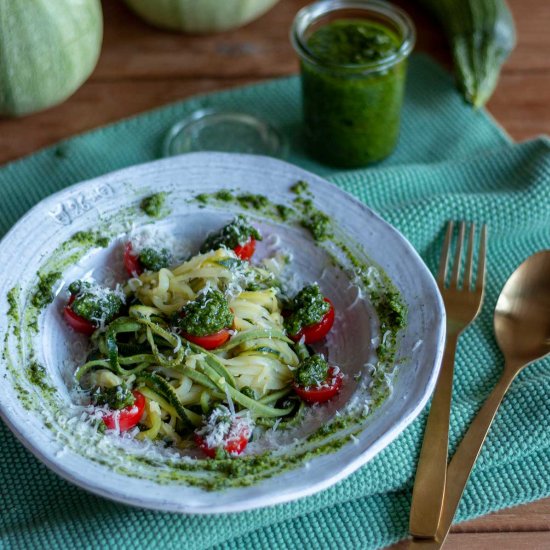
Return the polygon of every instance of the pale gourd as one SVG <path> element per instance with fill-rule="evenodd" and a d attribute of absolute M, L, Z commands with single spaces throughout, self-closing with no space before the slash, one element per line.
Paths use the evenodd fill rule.
<path fill-rule="evenodd" d="M 238 27 L 255 19 L 270 9 L 279 0 L 124 0 L 140 17 L 153 25 L 162 28 L 184 32 L 197 33 L 220 32 Z"/>
<path fill-rule="evenodd" d="M 100 0 L 0 0 L 0 116 L 20 116 L 41 110 L 60 103 L 73 93 L 88 77 L 95 67 L 101 48 L 103 25 Z"/>

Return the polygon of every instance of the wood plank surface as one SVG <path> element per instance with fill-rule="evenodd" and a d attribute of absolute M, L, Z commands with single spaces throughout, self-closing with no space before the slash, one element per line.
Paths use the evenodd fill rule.
<path fill-rule="evenodd" d="M 507 509 L 453 526 L 451 532 L 444 546 L 445 550 L 471 549 L 520 550 L 550 550 L 550 499 L 544 499 L 530 504 Z M 405 540 L 391 546 L 386 550 L 406 550 L 409 546 Z"/>
<path fill-rule="evenodd" d="M 444 550 L 486 550 L 490 549 L 501 550 L 548 550 L 550 547 L 550 540 L 548 533 L 538 532 L 525 532 L 481 533 L 470 532 L 461 534 L 451 533 L 444 545 Z M 392 546 L 387 550 L 406 550 L 408 546 L 408 542 L 401 542 Z"/>
<path fill-rule="evenodd" d="M 143 23 L 119 1 L 104 0 L 105 37 L 100 60 L 92 76 L 74 95 L 61 105 L 43 112 L 19 119 L 0 119 L 0 164 L 13 160 L 69 136 L 199 93 L 223 89 L 296 72 L 298 64 L 288 39 L 288 30 L 294 15 L 309 0 L 282 0 L 268 13 L 256 21 L 236 31 L 207 36 L 195 36 L 159 31 Z M 515 140 L 524 140 L 550 131 L 550 0 L 509 0 L 518 29 L 518 45 L 505 66 L 496 92 L 488 105 L 490 112 Z M 455 526 L 446 548 L 453 549 L 550 549 L 550 498 L 536 503 L 507 510 Z M 412 15 L 418 30 L 418 51 L 427 51 L 446 67 L 451 68 L 451 57 L 440 27 L 412 0 L 397 0 L 399 4 Z M 392 548 L 407 548 L 403 542 Z"/>

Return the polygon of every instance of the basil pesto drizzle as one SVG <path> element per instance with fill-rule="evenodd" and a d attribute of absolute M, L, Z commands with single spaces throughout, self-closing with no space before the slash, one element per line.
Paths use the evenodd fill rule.
<path fill-rule="evenodd" d="M 153 194 L 143 199 L 140 204 L 140 209 L 146 214 L 150 217 L 158 219 L 168 214 L 169 210 L 165 208 L 166 196 L 167 194 L 164 192 L 158 192 L 160 193 Z"/>

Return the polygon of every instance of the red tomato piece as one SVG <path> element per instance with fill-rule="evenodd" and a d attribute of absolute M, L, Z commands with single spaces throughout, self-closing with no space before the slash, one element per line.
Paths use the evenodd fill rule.
<path fill-rule="evenodd" d="M 133 405 L 130 405 L 120 410 L 115 410 L 103 416 L 103 421 L 108 429 L 115 429 L 118 421 L 119 431 L 125 431 L 132 428 L 138 424 L 143 414 L 146 401 L 144 395 L 137 391 L 133 391 L 132 394 L 134 395 L 135 401 Z"/>
<path fill-rule="evenodd" d="M 139 257 L 133 254 L 131 241 L 125 244 L 123 261 L 129 276 L 133 277 L 141 275 L 143 272 L 143 268 L 139 260 Z"/>
<path fill-rule="evenodd" d="M 322 340 L 333 326 L 335 315 L 334 307 L 332 303 L 328 298 L 324 298 L 324 301 L 329 303 L 330 307 L 329 311 L 323 316 L 319 322 L 309 326 L 304 327 L 295 335 L 288 336 L 293 340 L 299 342 L 304 336 L 304 344 L 311 344 Z"/>
<path fill-rule="evenodd" d="M 183 332 L 182 334 L 184 338 L 197 345 L 202 347 L 207 350 L 215 349 L 223 345 L 229 339 L 231 334 L 229 328 L 225 328 L 215 333 L 210 335 L 202 336 L 196 336 Z"/>
<path fill-rule="evenodd" d="M 76 314 L 72 309 L 71 305 L 75 299 L 75 295 L 71 295 L 71 296 L 67 305 L 64 309 L 64 316 L 67 324 L 77 332 L 88 335 L 91 335 L 95 331 L 96 327 L 92 322 Z"/>
<path fill-rule="evenodd" d="M 320 403 L 328 401 L 340 391 L 343 383 L 343 375 L 341 371 L 335 372 L 335 367 L 329 367 L 327 378 L 324 384 L 317 387 L 305 388 L 295 384 L 294 389 L 297 395 L 304 401 L 308 403 Z"/>
<path fill-rule="evenodd" d="M 232 455 L 240 454 L 247 446 L 250 436 L 250 431 L 247 425 L 243 425 L 237 430 L 231 429 L 230 433 L 220 446 L 222 448 L 228 453 Z M 215 458 L 218 447 L 209 447 L 206 443 L 205 438 L 199 434 L 195 434 L 194 439 L 196 444 L 205 454 L 211 458 Z"/>
<path fill-rule="evenodd" d="M 249 237 L 248 241 L 242 245 L 238 245 L 233 249 L 238 258 L 242 260 L 250 260 L 255 251 L 256 241 L 253 237 Z"/>

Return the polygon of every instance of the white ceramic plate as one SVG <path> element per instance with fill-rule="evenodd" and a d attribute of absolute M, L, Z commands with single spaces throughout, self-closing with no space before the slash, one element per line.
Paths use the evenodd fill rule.
<path fill-rule="evenodd" d="M 328 487 L 360 467 L 396 438 L 418 414 L 432 392 L 442 354 L 444 339 L 444 310 L 435 282 L 423 262 L 405 238 L 364 205 L 326 181 L 295 166 L 273 159 L 254 156 L 211 153 L 196 153 L 140 165 L 77 184 L 47 198 L 25 215 L 0 243 L 0 265 L 10 265 L 0 283 L 0 341 L 5 345 L 0 364 L 0 377 L 3 381 L 0 403 L 0 415 L 25 446 L 56 473 L 87 490 L 118 501 L 149 508 L 190 513 L 234 512 L 294 500 Z M 398 338 L 398 369 L 391 396 L 362 423 L 360 430 L 335 452 L 316 457 L 292 469 L 248 487 L 232 488 L 214 492 L 192 487 L 166 474 L 167 468 L 156 465 L 156 449 L 130 448 L 107 437 L 94 435 L 79 418 L 67 388 L 76 365 L 83 363 L 86 341 L 69 330 L 63 322 L 62 310 L 66 299 L 66 285 L 76 278 L 91 274 L 101 280 L 118 276 L 123 237 L 131 222 L 138 226 L 152 223 L 138 208 L 140 200 L 153 192 L 167 191 L 171 214 L 154 224 L 197 247 L 208 231 L 219 227 L 239 209 L 236 204 L 220 201 L 203 206 L 193 199 L 197 193 L 231 189 L 239 193 L 262 193 L 275 203 L 291 204 L 296 197 L 289 189 L 298 179 L 309 182 L 315 204 L 335 221 L 338 236 L 352 247 L 356 255 L 376 267 L 377 273 L 385 272 L 409 308 L 408 321 Z M 324 247 L 315 246 L 308 232 L 297 224 L 285 223 L 248 211 L 266 237 L 257 254 L 267 254 L 276 234 L 295 257 L 290 270 L 304 281 L 318 280 L 335 305 L 339 315 L 328 351 L 330 359 L 341 366 L 348 376 L 343 392 L 300 430 L 306 436 L 357 400 L 357 395 L 369 385 L 367 363 L 375 361 L 372 342 L 380 338 L 375 312 L 370 303 L 357 299 L 357 290 L 351 282 L 353 269 L 330 243 Z M 112 236 L 109 247 L 92 247 L 84 256 L 77 246 L 62 250 L 61 276 L 53 287 L 57 297 L 38 317 L 36 334 L 26 326 L 32 318 L 32 299 L 38 272 L 52 271 L 54 250 L 59 265 L 59 247 L 77 232 L 98 228 Z M 44 366 L 44 382 L 54 389 L 45 390 L 33 382 L 29 366 L 35 361 Z M 329 255 L 333 254 L 344 263 L 345 271 L 333 266 Z M 282 461 L 291 448 L 281 447 Z M 153 458 L 148 465 L 142 461 L 143 455 Z M 133 463 L 131 456 L 142 457 Z"/>

